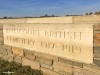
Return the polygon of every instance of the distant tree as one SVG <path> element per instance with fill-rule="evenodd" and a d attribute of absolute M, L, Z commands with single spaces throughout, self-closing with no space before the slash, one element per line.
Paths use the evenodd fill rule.
<path fill-rule="evenodd" d="M 95 15 L 100 15 L 100 11 L 97 12 L 96 10 Z"/>
<path fill-rule="evenodd" d="M 14 17 L 9 17 L 11 19 Z"/>
<path fill-rule="evenodd" d="M 55 17 L 54 13 L 53 15 L 52 13 L 52 17 Z"/>
<path fill-rule="evenodd" d="M 9 18 L 5 16 L 6 17 L 2 17 L 5 19 Z"/>
<path fill-rule="evenodd" d="M 100 11 L 97 13 L 100 14 Z"/>
<path fill-rule="evenodd" d="M 86 15 L 89 15 L 87 12 Z"/>
<path fill-rule="evenodd" d="M 71 15 L 67 15 L 65 16 L 69 16 Z"/>
<path fill-rule="evenodd" d="M 94 13 L 90 12 L 89 15 L 92 15 Z"/>
<path fill-rule="evenodd" d="M 46 15 L 45 13 L 44 17 L 48 17 L 47 13 Z"/>
<path fill-rule="evenodd" d="M 99 13 L 96 11 L 95 14 L 96 15 Z"/>

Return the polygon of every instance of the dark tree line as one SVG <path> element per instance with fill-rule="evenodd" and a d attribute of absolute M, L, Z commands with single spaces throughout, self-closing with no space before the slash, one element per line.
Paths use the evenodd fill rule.
<path fill-rule="evenodd" d="M 58 17 L 54 15 L 55 14 L 50 15 L 46 14 L 42 16 L 39 17 Z"/>
<path fill-rule="evenodd" d="M 56 16 L 53 14 L 50 15 L 46 14 L 45 15 L 37 17 L 28 16 L 24 17 L 18 17 L 21 18 L 35 18 L 48 17 L 59 17 L 57 16 Z M 3 19 L 8 19 L 17 18 L 15 17 L 10 17 L 4 16 Z"/>
<path fill-rule="evenodd" d="M 100 15 L 100 11 L 96 11 L 96 12 L 93 13 L 93 12 L 86 13 L 86 15 L 90 15 L 95 14 L 96 15 Z"/>
<path fill-rule="evenodd" d="M 60 16 L 56 16 L 53 14 L 50 15 L 46 14 L 45 15 L 37 17 L 28 16 L 26 17 L 18 17 L 21 18 L 35 18 L 48 17 L 58 17 Z M 93 13 L 93 12 L 86 13 L 86 15 L 94 15 L 92 14 L 96 15 L 100 15 L 100 11 L 96 11 L 96 12 Z M 3 19 L 12 19 L 13 18 L 14 20 L 14 17 L 10 17 L 4 16 Z M 80 15 L 65 15 L 68 16 L 82 16 Z M 16 18 L 16 17 L 15 16 L 15 18 Z"/>
<path fill-rule="evenodd" d="M 100 11 L 94 13 L 97 15 L 100 14 Z"/>

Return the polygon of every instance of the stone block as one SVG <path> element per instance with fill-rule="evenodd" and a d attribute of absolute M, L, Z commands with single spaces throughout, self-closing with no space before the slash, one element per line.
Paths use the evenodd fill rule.
<path fill-rule="evenodd" d="M 83 69 L 85 69 L 89 71 L 94 72 L 100 74 L 100 67 L 95 66 L 97 65 L 89 64 L 83 64 Z"/>
<path fill-rule="evenodd" d="M 34 52 L 34 55 L 38 57 L 50 60 L 57 61 L 58 61 L 58 58 L 59 57 L 48 54 L 44 53 Z"/>
<path fill-rule="evenodd" d="M 90 71 L 80 68 L 74 68 L 74 74 L 72 75 L 100 75 L 100 74 Z"/>
<path fill-rule="evenodd" d="M 100 31 L 100 25 L 94 25 L 94 31 Z"/>
<path fill-rule="evenodd" d="M 2 47 L 8 50 L 11 50 L 13 48 L 10 46 L 6 45 L 2 45 Z"/>
<path fill-rule="evenodd" d="M 100 33 L 100 30 L 95 30 L 94 33 Z"/>
<path fill-rule="evenodd" d="M 24 56 L 23 49 L 15 47 L 12 47 L 12 51 L 14 55 L 23 56 Z"/>
<path fill-rule="evenodd" d="M 40 57 L 36 57 L 36 61 L 37 61 L 44 64 L 51 66 L 53 63 L 53 61 L 51 60 L 45 59 Z"/>
<path fill-rule="evenodd" d="M 29 51 L 31 50 L 24 49 L 24 53 L 27 54 L 34 55 L 34 51 Z"/>
<path fill-rule="evenodd" d="M 26 55 L 25 53 L 25 56 L 26 58 L 31 60 L 35 60 L 36 57 L 33 55 L 28 55 L 30 54 Z"/>
<path fill-rule="evenodd" d="M 83 63 L 77 62 L 73 62 L 73 66 L 74 66 L 78 67 L 83 68 Z"/>
<path fill-rule="evenodd" d="M 94 48 L 94 52 L 100 52 L 100 46 L 95 46 Z"/>
<path fill-rule="evenodd" d="M 83 71 L 83 75 L 100 75 L 100 74 L 93 72 L 85 70 Z"/>
<path fill-rule="evenodd" d="M 18 56 L 15 56 L 14 59 L 14 61 L 18 63 L 22 63 L 22 57 Z"/>
<path fill-rule="evenodd" d="M 12 50 L 7 50 L 8 54 L 9 55 L 13 55 Z"/>
<path fill-rule="evenodd" d="M 74 70 L 73 75 L 83 75 L 82 69 L 78 68 L 74 68 Z"/>
<path fill-rule="evenodd" d="M 69 65 L 64 64 L 56 62 L 55 61 L 53 65 L 54 71 L 55 71 L 64 75 L 68 75 L 66 74 L 71 75 L 73 74 L 73 67 Z"/>
<path fill-rule="evenodd" d="M 25 50 L 24 48 L 24 55 L 27 59 L 34 60 L 35 59 L 34 52 L 33 51 Z"/>
<path fill-rule="evenodd" d="M 42 68 L 46 68 L 52 70 L 53 70 L 53 66 L 48 65 L 43 63 L 40 63 Z"/>
<path fill-rule="evenodd" d="M 100 52 L 94 52 L 94 58 L 99 58 L 100 60 Z"/>
<path fill-rule="evenodd" d="M 94 64 L 98 66 L 99 68 L 100 66 L 100 59 L 96 58 L 94 58 Z"/>
<path fill-rule="evenodd" d="M 7 54 L 11 55 L 12 53 L 11 46 L 4 45 L 0 45 L 0 51 L 6 51 L 7 53 Z"/>
<path fill-rule="evenodd" d="M 74 62 L 70 60 L 62 58 L 59 58 L 59 62 L 70 65 L 73 65 Z"/>
<path fill-rule="evenodd" d="M 22 65 L 26 65 L 31 66 L 32 69 L 38 69 L 39 70 L 40 69 L 40 65 L 39 62 L 34 61 L 33 59 L 33 61 L 25 58 L 21 59 L 23 60 Z"/>
<path fill-rule="evenodd" d="M 100 33 L 95 33 L 94 36 L 94 46 L 100 46 Z"/>
<path fill-rule="evenodd" d="M 4 55 L 2 58 L 2 59 L 10 62 L 13 61 L 13 57 L 14 59 L 13 55 Z"/>
<path fill-rule="evenodd" d="M 7 50 L 1 47 L 0 48 L 0 53 L 2 53 L 4 55 L 8 55 L 8 54 Z"/>
<path fill-rule="evenodd" d="M 63 75 L 56 72 L 45 68 L 41 68 L 41 70 L 43 73 L 43 75 Z"/>
<path fill-rule="evenodd" d="M 100 23 L 100 16 L 98 15 L 89 15 L 87 16 L 73 16 L 73 23 L 76 24 L 74 23 L 79 23 L 84 24 L 82 23 L 89 24 L 96 24 Z"/>
<path fill-rule="evenodd" d="M 71 17 L 56 17 L 48 18 L 50 17 L 38 18 L 27 18 L 27 23 L 56 23 L 54 24 L 59 23 L 61 23 L 59 24 L 64 23 L 72 23 L 73 17 L 69 16 Z"/>

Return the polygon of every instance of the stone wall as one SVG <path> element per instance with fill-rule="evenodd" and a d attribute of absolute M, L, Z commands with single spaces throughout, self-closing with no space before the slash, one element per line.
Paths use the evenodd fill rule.
<path fill-rule="evenodd" d="M 11 46 L 5 45 L 4 46 L 4 42 L 3 29 L 3 24 L 0 24 L 0 59 L 8 60 L 9 61 L 13 61 L 13 56 Z"/>
<path fill-rule="evenodd" d="M 27 19 L 27 23 L 72 23 L 73 17 L 49 17 L 45 18 L 29 18 Z"/>
<path fill-rule="evenodd" d="M 94 28 L 94 63 L 100 67 L 100 25 L 95 25 Z"/>
<path fill-rule="evenodd" d="M 73 16 L 59 17 L 51 17 L 37 18 L 23 18 L 19 19 L 21 18 L 17 19 L 0 19 L 0 23 L 77 23 L 75 24 L 79 23 L 83 24 L 81 23 L 90 24 L 96 24 L 100 23 L 100 15 L 89 15 L 87 16 Z"/>
<path fill-rule="evenodd" d="M 93 32 L 94 37 L 93 56 L 94 54 L 93 60 L 93 64 L 88 64 L 76 61 L 74 61 L 61 57 L 56 56 L 51 54 L 41 53 L 42 52 L 31 51 L 28 49 L 26 49 L 18 47 L 6 45 L 4 43 L 3 25 L 4 24 L 0 24 L 0 59 L 3 59 L 9 61 L 14 61 L 18 63 L 22 63 L 24 65 L 28 65 L 32 67 L 33 69 L 37 69 L 42 70 L 43 74 L 46 75 L 100 75 L 100 44 L 99 40 L 100 42 L 99 36 L 100 38 L 100 25 L 95 24 L 93 28 L 94 30 L 94 34 Z"/>
<path fill-rule="evenodd" d="M 26 23 L 27 22 L 27 18 L 20 18 L 22 19 L 18 18 L 20 19 L 0 19 L 0 23 Z"/>
<path fill-rule="evenodd" d="M 93 63 L 93 25 L 91 24 L 62 24 L 56 23 L 58 24 L 43 24 L 45 23 L 37 24 L 23 24 L 19 23 L 21 24 L 3 24 L 4 28 L 3 30 L 4 32 L 4 44 L 17 47 L 28 49 L 30 50 L 44 53 L 51 54 L 62 57 L 73 60 L 77 60 L 77 61 L 89 63 Z M 90 37 L 87 37 L 88 36 Z M 88 59 L 85 59 L 86 58 Z"/>
<path fill-rule="evenodd" d="M 74 16 L 73 19 L 73 23 L 82 23 L 80 24 L 84 23 L 91 24 L 96 24 L 100 23 L 100 15 L 89 15 L 87 16 Z"/>
<path fill-rule="evenodd" d="M 0 23 L 72 23 L 72 18 L 74 17 L 46 17 L 42 18 L 25 18 L 11 19 L 0 19 Z"/>
<path fill-rule="evenodd" d="M 20 63 L 22 63 L 22 65 L 26 65 L 31 66 L 31 68 L 35 69 L 42 70 L 43 74 L 46 75 L 100 75 L 100 67 L 95 65 L 96 64 L 87 64 L 74 61 L 73 61 L 59 57 L 57 57 L 52 55 L 41 53 L 36 52 L 27 50 L 25 49 L 16 48 L 16 47 L 5 46 L 5 47 L 12 48 L 11 51 L 11 53 L 8 53 L 12 55 L 10 56 L 9 56 L 6 54 L 3 56 L 1 58 L 8 61 L 14 61 Z M 11 50 L 6 48 L 4 49 L 7 49 L 9 51 Z M 4 50 L 3 48 L 2 50 Z"/>

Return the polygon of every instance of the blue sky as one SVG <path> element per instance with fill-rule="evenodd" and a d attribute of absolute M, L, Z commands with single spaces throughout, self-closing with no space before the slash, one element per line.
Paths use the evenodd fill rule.
<path fill-rule="evenodd" d="M 0 17 L 6 16 L 11 17 L 9 16 L 14 17 L 33 16 L 40 16 L 46 14 L 53 14 L 61 16 L 75 14 L 83 14 L 87 12 L 94 11 L 92 12 L 99 11 L 100 11 L 100 0 L 0 0 Z"/>

